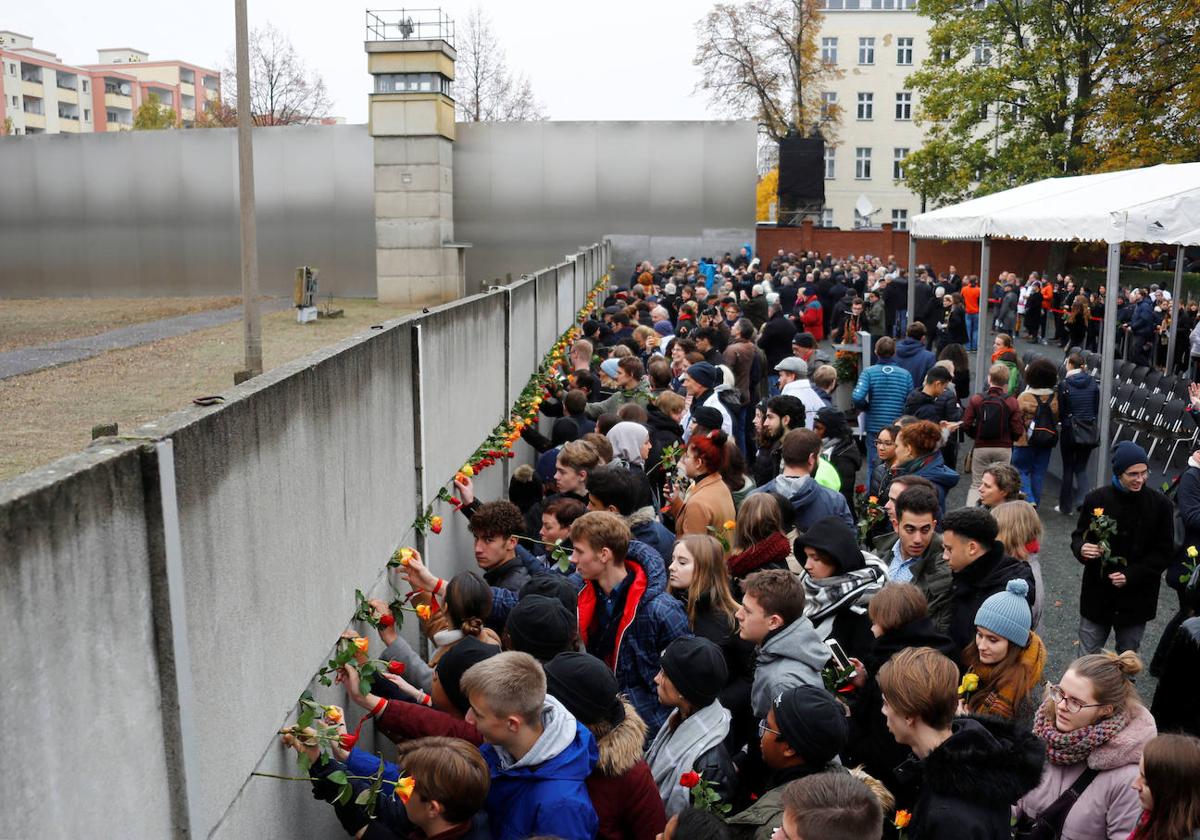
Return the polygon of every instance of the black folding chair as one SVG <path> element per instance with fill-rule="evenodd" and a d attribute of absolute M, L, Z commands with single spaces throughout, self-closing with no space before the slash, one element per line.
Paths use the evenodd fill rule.
<path fill-rule="evenodd" d="M 1137 384 L 1151 391 L 1158 389 L 1159 384 L 1163 378 L 1163 373 L 1156 369 L 1150 369 Z"/>
<path fill-rule="evenodd" d="M 1153 438 L 1162 420 L 1161 415 L 1166 403 L 1166 396 L 1156 393 L 1151 393 L 1142 400 L 1140 406 L 1136 407 L 1136 416 L 1133 423 L 1135 430 L 1131 441 L 1136 442 L 1143 433 Z M 1151 451 L 1155 444 L 1151 443 Z"/>
<path fill-rule="evenodd" d="M 1133 372 L 1137 366 L 1132 361 L 1123 361 L 1117 367 L 1115 375 L 1118 381 L 1125 382 L 1131 382 Z M 1100 370 L 1102 359 L 1096 366 L 1096 370 Z"/>

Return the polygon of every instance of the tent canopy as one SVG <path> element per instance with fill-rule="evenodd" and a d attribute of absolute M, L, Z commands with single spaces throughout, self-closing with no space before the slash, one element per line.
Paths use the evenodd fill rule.
<path fill-rule="evenodd" d="M 911 236 L 929 239 L 980 239 L 984 237 L 1043 241 L 1128 242 L 1200 246 L 1200 161 L 1061 178 L 1047 179 L 917 215 L 911 222 Z"/>

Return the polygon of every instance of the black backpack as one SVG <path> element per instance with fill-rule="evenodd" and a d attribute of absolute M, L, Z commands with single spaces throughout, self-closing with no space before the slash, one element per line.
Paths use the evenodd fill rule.
<path fill-rule="evenodd" d="M 1043 398 L 1033 395 L 1037 405 L 1034 416 L 1027 433 L 1027 442 L 1029 446 L 1037 448 L 1053 448 L 1057 443 L 1059 435 L 1058 424 L 1054 416 L 1052 405 L 1053 395 L 1048 395 Z"/>
<path fill-rule="evenodd" d="M 1011 415 L 1006 396 L 986 392 L 982 397 L 982 401 L 979 407 L 979 420 L 975 436 L 976 441 L 982 440 L 986 442 L 999 440 L 1008 436 Z"/>

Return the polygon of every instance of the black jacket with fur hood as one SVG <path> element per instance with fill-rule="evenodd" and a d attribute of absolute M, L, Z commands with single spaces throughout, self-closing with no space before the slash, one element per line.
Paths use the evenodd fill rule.
<path fill-rule="evenodd" d="M 921 762 L 913 756 L 896 770 L 901 782 L 913 781 L 919 789 L 906 837 L 910 840 L 1008 840 L 1011 836 L 1011 805 L 1039 783 L 1045 759 L 1045 746 L 1032 732 L 1015 729 L 1011 721 L 993 717 L 966 716 L 956 718 L 952 724 L 952 735 Z"/>

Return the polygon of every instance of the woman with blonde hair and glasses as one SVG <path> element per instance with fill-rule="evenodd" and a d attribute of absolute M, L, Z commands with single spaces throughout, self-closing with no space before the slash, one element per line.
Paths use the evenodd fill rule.
<path fill-rule="evenodd" d="M 1043 526 L 1036 510 L 1030 503 L 1023 501 L 1009 501 L 997 505 L 990 511 L 998 526 L 998 538 L 1004 546 L 1005 553 L 1030 565 L 1035 584 L 1035 601 L 1032 607 L 1032 630 L 1038 632 L 1043 608 L 1044 589 L 1040 561 L 1040 544 L 1043 534 Z"/>
<path fill-rule="evenodd" d="M 1132 680 L 1142 671 L 1142 662 L 1135 652 L 1127 651 L 1119 655 L 1109 652 L 1080 656 L 1068 668 L 1057 685 L 1048 686 L 1046 697 L 1034 718 L 1034 733 L 1045 743 L 1048 761 L 1039 785 L 1016 803 L 1017 837 L 1058 836 L 1075 840 L 1107 840 L 1127 837 L 1137 824 L 1142 811 L 1137 791 L 1133 789 L 1144 747 L 1157 735 L 1154 719 L 1143 705 Z M 1028 834 L 1040 827 L 1052 834 Z"/>

